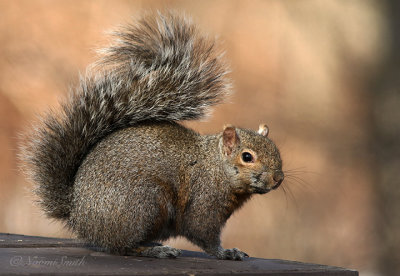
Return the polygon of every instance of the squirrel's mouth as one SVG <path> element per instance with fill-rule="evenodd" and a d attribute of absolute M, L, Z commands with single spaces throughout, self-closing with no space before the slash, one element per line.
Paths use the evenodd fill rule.
<path fill-rule="evenodd" d="M 252 175 L 250 187 L 250 191 L 253 193 L 258 194 L 265 194 L 271 191 L 272 190 L 276 190 L 281 184 L 284 178 L 284 173 L 280 170 L 275 170 L 272 175 L 266 172 L 258 174 Z"/>
<path fill-rule="evenodd" d="M 256 186 L 252 186 L 253 190 L 252 192 L 256 194 L 265 194 L 271 191 L 272 190 L 271 188 L 263 187 Z"/>

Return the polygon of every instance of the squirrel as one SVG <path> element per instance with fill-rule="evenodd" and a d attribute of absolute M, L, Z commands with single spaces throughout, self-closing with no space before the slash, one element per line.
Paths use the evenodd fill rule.
<path fill-rule="evenodd" d="M 204 118 L 211 107 L 223 101 L 230 92 L 231 86 L 227 74 L 229 70 L 216 46 L 216 41 L 201 34 L 189 19 L 171 12 L 148 15 L 114 32 L 116 38 L 81 78 L 79 84 L 61 104 L 60 112 L 50 112 L 44 115 L 23 146 L 22 157 L 28 175 L 35 184 L 34 191 L 43 210 L 48 217 L 60 220 L 79 238 L 110 253 L 161 258 L 176 258 L 182 251 L 159 243 L 171 237 L 183 236 L 209 254 L 221 259 L 243 260 L 248 255 L 236 248 L 228 249 L 221 248 L 220 233 L 228 218 L 254 194 L 264 194 L 279 187 L 284 178 L 279 150 L 268 137 L 268 127 L 263 123 L 257 131 L 226 125 L 220 134 L 202 135 L 182 125 L 181 121 Z"/>

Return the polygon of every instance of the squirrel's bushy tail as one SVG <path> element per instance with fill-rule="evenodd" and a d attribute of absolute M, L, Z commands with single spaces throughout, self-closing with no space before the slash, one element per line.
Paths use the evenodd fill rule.
<path fill-rule="evenodd" d="M 221 101 L 229 91 L 229 81 L 224 77 L 228 70 L 221 60 L 221 54 L 215 49 L 214 42 L 198 34 L 194 26 L 186 20 L 171 13 L 164 15 L 159 14 L 146 16 L 134 25 L 130 25 L 115 33 L 117 39 L 113 45 L 103 50 L 103 56 L 82 79 L 80 85 L 62 107 L 62 112 L 58 114 L 51 113 L 47 115 L 23 148 L 22 157 L 27 165 L 26 169 L 36 184 L 36 194 L 40 197 L 40 202 L 47 215 L 54 218 L 65 219 L 69 217 L 72 195 L 72 189 L 75 175 L 82 161 L 93 146 L 107 135 L 119 129 L 134 125 L 144 120 L 168 120 L 172 121 L 198 119 L 205 115 L 209 107 Z"/>

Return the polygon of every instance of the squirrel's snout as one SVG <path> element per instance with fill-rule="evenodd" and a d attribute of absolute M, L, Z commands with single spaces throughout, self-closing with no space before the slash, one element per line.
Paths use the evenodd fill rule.
<path fill-rule="evenodd" d="M 256 193 L 266 193 L 272 190 L 276 189 L 280 186 L 284 179 L 284 173 L 280 170 L 275 170 L 277 171 L 270 172 L 266 172 L 262 173 L 258 179 L 261 177 L 262 182 L 257 182 L 250 186 L 256 188 Z"/>
<path fill-rule="evenodd" d="M 277 189 L 283 181 L 284 179 L 284 173 L 281 171 L 275 171 L 273 175 L 274 187 L 273 185 L 272 189 Z"/>

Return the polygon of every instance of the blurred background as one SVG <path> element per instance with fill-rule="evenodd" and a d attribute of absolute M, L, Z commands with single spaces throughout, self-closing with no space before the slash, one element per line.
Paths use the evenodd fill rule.
<path fill-rule="evenodd" d="M 364 275 L 400 275 L 400 148 L 399 143 L 400 121 L 400 6 L 399 1 L 360 0 L 340 1 L 273 1 L 76 1 L 0 0 L 0 232 L 61 237 L 74 237 L 60 223 L 47 219 L 32 202 L 31 186 L 18 170 L 18 136 L 29 129 L 37 114 L 43 114 L 49 107 L 58 108 L 58 102 L 77 82 L 79 72 L 84 72 L 87 65 L 95 60 L 95 49 L 109 43 L 105 31 L 139 16 L 147 10 L 174 9 L 191 16 L 203 32 L 218 37 L 231 65 L 235 93 L 228 103 L 215 108 L 213 115 L 207 122 L 191 122 L 186 124 L 202 133 L 219 132 L 225 123 L 256 129 L 263 121 L 270 126 L 270 136 L 280 148 L 287 176 L 281 189 L 265 195 L 255 197 L 230 218 L 221 237 L 224 247 L 237 247 L 255 257 L 276 258 L 341 266 L 359 270 Z M 198 249 L 183 239 L 173 239 L 169 244 L 185 249 Z"/>

